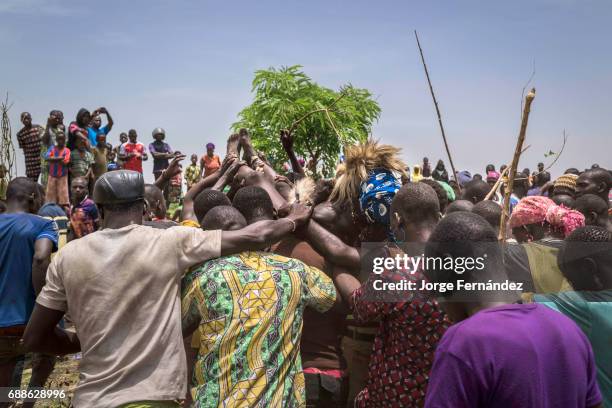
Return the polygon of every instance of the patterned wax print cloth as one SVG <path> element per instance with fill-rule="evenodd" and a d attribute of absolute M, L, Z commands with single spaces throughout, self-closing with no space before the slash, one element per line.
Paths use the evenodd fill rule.
<path fill-rule="evenodd" d="M 391 203 L 395 195 L 402 185 L 400 176 L 389 170 L 381 168 L 377 168 L 368 173 L 368 177 L 361 185 L 361 189 L 359 199 L 361 210 L 365 215 L 369 223 L 374 223 L 381 224 L 388 227 L 390 223 L 390 215 Z"/>
<path fill-rule="evenodd" d="M 264 252 L 245 252 L 237 255 L 211 260 L 192 270 L 183 280 L 182 303 L 183 327 L 192 327 L 199 322 L 200 344 L 194 370 L 191 392 L 196 407 L 239 406 L 284 407 L 305 406 L 305 385 L 299 349 L 304 307 L 312 307 L 321 314 L 332 307 L 336 298 L 336 291 L 330 278 L 322 272 L 297 260 Z"/>

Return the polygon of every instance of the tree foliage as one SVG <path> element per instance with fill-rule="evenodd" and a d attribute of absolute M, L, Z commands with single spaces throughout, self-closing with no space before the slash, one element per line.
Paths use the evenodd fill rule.
<path fill-rule="evenodd" d="M 277 167 L 287 159 L 279 139 L 280 130 L 293 128 L 294 150 L 297 155 L 307 159 L 312 158 L 318 165 L 318 171 L 327 176 L 332 175 L 343 145 L 365 141 L 370 133 L 372 124 L 380 116 L 380 107 L 368 90 L 354 87 L 350 84 L 344 85 L 337 91 L 318 85 L 301 70 L 301 65 L 256 71 L 252 86 L 254 101 L 239 113 L 239 120 L 232 125 L 234 132 L 243 127 L 249 129 L 255 148 L 263 152 L 271 163 Z"/>

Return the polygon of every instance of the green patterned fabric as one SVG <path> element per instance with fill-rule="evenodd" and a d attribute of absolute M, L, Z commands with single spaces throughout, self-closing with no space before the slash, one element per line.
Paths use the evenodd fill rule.
<path fill-rule="evenodd" d="M 332 280 L 322 272 L 297 260 L 263 252 L 246 252 L 241 254 L 209 261 L 191 272 L 184 278 L 182 305 L 183 327 L 199 326 L 194 335 L 199 346 L 191 392 L 196 405 L 201 407 L 234 406 L 292 407 L 305 405 L 304 382 L 299 351 L 303 311 L 306 306 L 313 307 L 320 312 L 328 311 L 335 303 L 336 293 Z"/>

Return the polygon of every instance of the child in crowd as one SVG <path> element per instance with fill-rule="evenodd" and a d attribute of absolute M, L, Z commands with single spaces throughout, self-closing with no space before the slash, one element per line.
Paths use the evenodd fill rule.
<path fill-rule="evenodd" d="M 99 214 L 96 206 L 92 199 L 89 197 L 88 180 L 83 177 L 73 178 L 71 185 L 71 205 L 69 211 L 71 239 L 78 239 L 97 230 L 99 223 Z"/>
<path fill-rule="evenodd" d="M 116 160 L 116 155 L 114 150 L 110 150 L 108 156 L 107 171 L 111 171 L 120 170 L 121 168 L 120 164 Z"/>
<path fill-rule="evenodd" d="M 93 150 L 94 162 L 92 167 L 94 180 L 96 180 L 106 172 L 108 167 L 108 158 L 110 153 L 112 149 L 106 142 L 106 134 L 102 133 L 98 133 L 96 137 L 96 146 Z"/>
<path fill-rule="evenodd" d="M 184 177 L 186 182 L 187 190 L 188 190 L 196 183 L 200 180 L 200 176 L 201 172 L 200 166 L 198 164 L 198 156 L 195 154 L 191 154 L 191 164 L 185 169 L 185 173 Z"/>
<path fill-rule="evenodd" d="M 182 203 L 182 172 L 178 172 L 175 176 L 171 178 L 167 188 L 168 188 L 168 215 L 170 218 L 174 218 L 174 215 L 178 209 L 179 210 Z M 180 156 L 182 153 L 178 151 L 175 153 Z"/>
<path fill-rule="evenodd" d="M 94 162 L 94 157 L 92 153 L 86 149 L 86 142 L 80 139 L 76 139 L 76 145 L 77 149 L 71 153 L 70 166 L 70 173 L 72 179 L 80 177 L 84 177 L 88 180 L 90 180 L 92 176 L 92 166 Z"/>
<path fill-rule="evenodd" d="M 45 156 L 46 159 L 49 164 L 49 175 L 47 184 L 46 197 L 46 202 L 53 202 L 65 208 L 69 207 L 68 179 L 69 165 L 71 161 L 71 154 L 70 149 L 66 147 L 66 135 L 62 133 L 57 135 L 56 140 L 56 145 L 50 147 Z"/>

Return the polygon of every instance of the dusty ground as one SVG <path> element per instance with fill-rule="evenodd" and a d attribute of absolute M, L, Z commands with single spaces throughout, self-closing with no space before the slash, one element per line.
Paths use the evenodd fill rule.
<path fill-rule="evenodd" d="M 78 382 L 79 374 L 78 368 L 80 360 L 75 359 L 75 355 L 69 355 L 58 358 L 55 367 L 44 388 L 51 389 L 61 389 L 66 391 L 66 398 L 64 399 L 38 401 L 35 405 L 35 408 L 60 408 L 70 407 L 71 398 Z M 31 363 L 28 357 L 24 364 L 24 369 L 22 379 L 22 389 L 26 389 L 31 375 Z M 21 403 L 17 403 L 14 407 L 21 407 Z"/>

